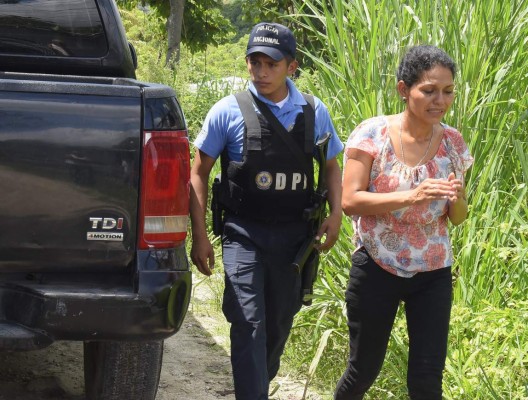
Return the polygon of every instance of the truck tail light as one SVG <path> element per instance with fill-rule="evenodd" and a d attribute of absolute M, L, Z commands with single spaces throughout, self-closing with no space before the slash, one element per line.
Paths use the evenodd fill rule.
<path fill-rule="evenodd" d="M 186 131 L 152 131 L 144 133 L 142 164 L 142 177 L 140 187 L 139 236 L 138 243 L 139 249 L 169 248 L 181 245 L 186 238 L 189 212 L 190 166 L 189 142 Z"/>

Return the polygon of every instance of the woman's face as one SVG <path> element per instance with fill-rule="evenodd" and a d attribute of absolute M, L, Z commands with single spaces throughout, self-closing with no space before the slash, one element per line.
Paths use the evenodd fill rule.
<path fill-rule="evenodd" d="M 435 124 L 440 122 L 449 109 L 454 99 L 454 84 L 453 75 L 451 69 L 438 65 L 431 69 L 423 72 L 419 80 L 409 88 L 401 81 L 397 84 L 401 94 L 407 98 L 407 110 L 414 116 L 419 119 L 424 123 L 431 124 Z"/>

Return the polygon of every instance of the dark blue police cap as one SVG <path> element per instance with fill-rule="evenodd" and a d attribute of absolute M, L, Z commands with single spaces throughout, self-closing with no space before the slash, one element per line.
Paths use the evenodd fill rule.
<path fill-rule="evenodd" d="M 286 56 L 290 56 L 295 59 L 296 49 L 296 41 L 292 32 L 286 27 L 277 23 L 258 23 L 252 30 L 247 47 L 246 57 L 247 56 L 254 53 L 263 53 L 274 59 L 276 61 L 280 61 Z"/>

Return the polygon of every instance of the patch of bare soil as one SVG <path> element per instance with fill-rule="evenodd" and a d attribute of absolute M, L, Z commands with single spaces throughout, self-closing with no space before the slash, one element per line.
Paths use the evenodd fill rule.
<path fill-rule="evenodd" d="M 183 342 L 189 346 L 189 353 L 182 357 L 183 362 L 173 364 L 164 360 L 164 367 L 165 371 L 173 369 L 168 375 L 170 379 L 175 380 L 174 385 L 182 390 L 189 390 L 189 400 L 235 400 L 233 388 L 229 355 L 229 325 L 217 306 L 212 305 L 215 301 L 214 291 L 221 288 L 212 281 L 219 276 L 214 275 L 202 281 L 198 280 L 194 286 L 193 295 L 190 311 L 190 318 L 186 318 L 184 330 L 186 334 Z M 281 375 L 279 370 L 279 376 L 274 379 L 270 386 L 271 393 L 270 400 L 303 400 L 304 388 L 304 382 L 294 379 L 286 375 Z M 162 386 L 168 383 L 164 380 L 168 377 L 162 373 L 162 381 L 157 395 L 160 400 L 174 399 L 174 397 L 163 397 Z M 304 400 L 322 400 L 322 397 L 308 389 Z M 200 388 L 198 395 L 194 390 L 196 383 Z M 197 361 L 201 366 L 190 366 Z M 177 345 L 181 350 L 179 341 Z"/>
<path fill-rule="evenodd" d="M 229 353 L 228 327 L 222 314 L 213 310 L 208 301 L 210 290 L 207 285 L 199 285 L 194 289 L 191 307 L 181 329 L 177 334 L 165 341 L 163 366 L 156 400 L 235 400 L 232 383 Z M 74 342 L 56 342 L 48 348 L 30 352 L 0 353 L 0 400 L 84 400 L 82 343 Z M 280 376 L 273 381 L 271 387 L 278 389 L 269 399 L 280 400 L 302 400 L 304 387 L 302 382 L 293 380 L 286 376 Z M 322 400 L 319 396 L 309 392 L 305 400 Z"/>

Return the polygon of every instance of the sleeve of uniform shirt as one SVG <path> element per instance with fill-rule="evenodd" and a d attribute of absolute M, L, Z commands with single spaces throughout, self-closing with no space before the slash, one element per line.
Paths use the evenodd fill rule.
<path fill-rule="evenodd" d="M 331 132 L 331 136 L 328 147 L 327 156 L 328 160 L 335 158 L 343 149 L 344 145 L 340 139 L 333 125 L 328 109 L 322 101 L 315 96 L 315 142 L 327 132 Z"/>
<path fill-rule="evenodd" d="M 227 146 L 230 151 L 230 146 L 236 146 L 233 142 L 234 133 L 243 121 L 240 115 L 233 115 L 233 107 L 236 107 L 236 99 L 232 96 L 227 96 L 217 102 L 209 111 L 205 119 L 201 130 L 194 142 L 195 146 L 209 156 L 216 159 Z"/>

